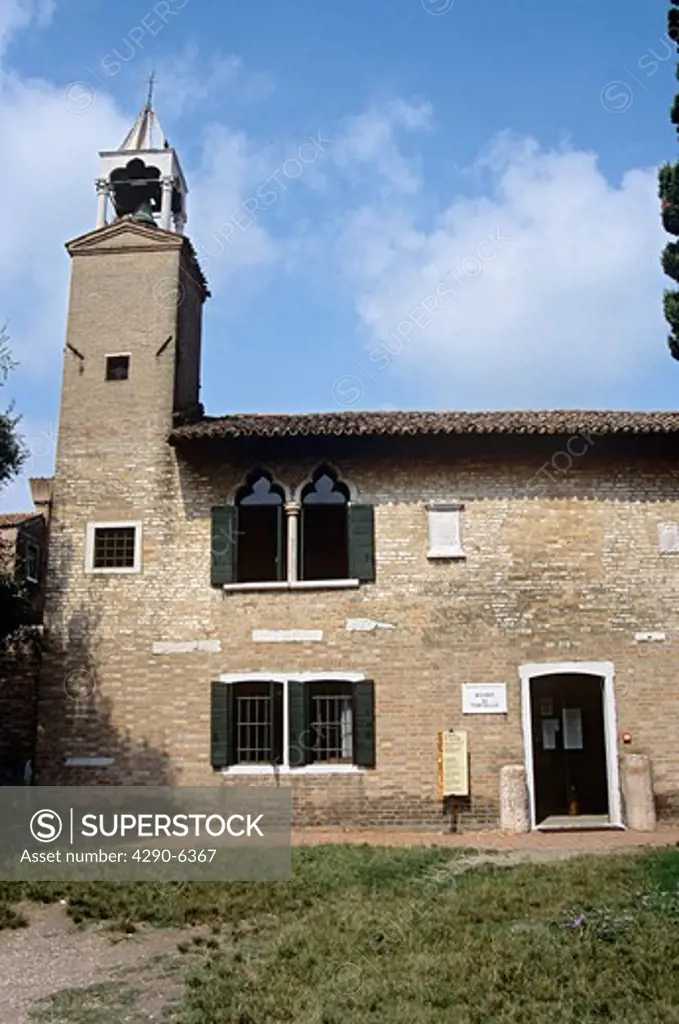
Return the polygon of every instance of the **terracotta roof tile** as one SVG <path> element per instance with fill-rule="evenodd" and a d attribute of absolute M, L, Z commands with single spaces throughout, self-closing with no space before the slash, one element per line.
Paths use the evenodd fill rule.
<path fill-rule="evenodd" d="M 177 444 L 200 439 L 300 436 L 312 437 L 367 436 L 530 434 L 556 435 L 575 434 L 583 430 L 595 435 L 616 434 L 679 434 L 679 412 L 640 412 L 618 411 L 557 410 L 540 411 L 465 412 L 451 411 L 350 412 L 301 414 L 242 414 L 220 417 L 205 417 L 195 422 L 176 427 L 170 435 L 170 443 Z"/>
<path fill-rule="evenodd" d="M 34 512 L 0 513 L 0 528 L 5 527 L 14 527 L 41 517 L 40 515 Z"/>

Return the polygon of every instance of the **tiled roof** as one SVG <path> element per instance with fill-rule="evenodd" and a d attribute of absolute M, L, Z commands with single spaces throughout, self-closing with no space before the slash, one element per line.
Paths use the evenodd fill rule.
<path fill-rule="evenodd" d="M 302 414 L 243 414 L 220 417 L 208 417 L 175 428 L 170 435 L 170 443 L 175 444 L 198 439 L 300 436 L 313 437 L 348 436 L 381 436 L 491 434 L 564 435 L 585 431 L 594 435 L 615 434 L 679 434 L 679 412 L 651 412 L 558 410 L 551 411 L 462 412 L 454 411 L 349 412 Z"/>
<path fill-rule="evenodd" d="M 0 513 L 0 528 L 7 527 L 14 527 L 41 517 L 40 515 L 34 512 Z"/>

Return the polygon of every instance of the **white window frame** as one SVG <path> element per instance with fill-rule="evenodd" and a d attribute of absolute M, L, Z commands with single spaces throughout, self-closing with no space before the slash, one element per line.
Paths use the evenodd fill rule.
<path fill-rule="evenodd" d="M 36 540 L 27 538 L 24 542 L 24 577 L 26 581 L 35 584 L 40 583 L 40 569 L 42 553 L 41 545 Z M 28 573 L 28 549 L 33 548 L 37 556 L 37 575 L 34 576 Z"/>
<path fill-rule="evenodd" d="M 116 521 L 91 521 L 87 523 L 85 543 L 85 573 L 99 575 L 114 575 L 137 574 L 141 572 L 142 562 L 142 521 L 118 520 Z M 98 529 L 110 529 L 114 528 L 135 528 L 134 565 L 130 567 L 108 567 L 94 568 L 94 557 L 95 534 Z"/>
<path fill-rule="evenodd" d="M 465 553 L 462 547 L 461 530 L 461 514 L 464 509 L 464 504 L 456 501 L 452 502 L 432 502 L 426 505 L 428 519 L 429 534 L 427 558 L 432 560 L 439 559 L 465 559 Z M 443 544 L 437 541 L 436 517 L 446 516 L 448 520 L 447 525 L 451 535 L 451 539 Z"/>
<path fill-rule="evenodd" d="M 528 794 L 530 828 L 533 832 L 540 829 L 536 819 L 536 802 L 532 722 L 532 703 L 531 680 L 545 676 L 565 674 L 589 677 L 593 680 L 593 685 L 597 685 L 597 678 L 603 681 L 602 691 L 604 736 L 607 782 L 609 824 L 615 828 L 623 828 L 617 743 L 618 733 L 614 662 L 547 662 L 543 663 L 527 663 L 519 666 L 519 676 L 521 684 L 521 708 L 524 756 Z"/>
<path fill-rule="evenodd" d="M 328 671 L 324 672 L 290 673 L 270 672 L 240 673 L 229 673 L 220 675 L 218 681 L 226 685 L 254 682 L 272 682 L 282 684 L 283 688 L 283 763 L 277 766 L 237 764 L 228 766 L 220 769 L 221 774 L 226 775 L 330 775 L 334 774 L 351 775 L 364 775 L 364 769 L 356 764 L 328 763 L 313 763 L 292 768 L 289 761 L 289 734 L 288 683 L 295 681 L 306 683 L 327 682 L 353 683 L 365 680 L 366 676 L 362 673 L 354 672 Z"/>
<path fill-rule="evenodd" d="M 64 758 L 64 767 L 82 768 L 80 767 L 103 768 L 112 766 L 115 762 L 114 757 L 98 756 L 75 756 Z"/>

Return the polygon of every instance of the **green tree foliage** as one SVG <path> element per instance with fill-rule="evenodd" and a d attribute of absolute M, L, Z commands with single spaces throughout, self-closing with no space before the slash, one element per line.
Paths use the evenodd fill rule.
<path fill-rule="evenodd" d="M 679 238 L 679 163 L 663 165 L 659 173 L 659 191 L 661 202 L 662 222 L 666 232 Z M 675 359 L 679 359 L 679 289 L 668 290 L 664 294 L 664 313 L 670 328 L 668 340 L 670 352 Z M 679 284 L 679 242 L 670 241 L 666 246 L 662 255 L 662 264 L 665 274 Z M 679 0 L 670 0 L 670 9 L 668 13 L 668 36 L 672 39 L 679 50 Z M 670 117 L 679 137 L 679 92 L 671 107 Z M 679 80 L 679 64 L 676 71 Z"/>
<path fill-rule="evenodd" d="M 26 607 L 22 588 L 15 582 L 13 572 L 13 553 L 0 545 L 0 642 L 17 629 L 24 620 Z M 25 452 L 17 432 L 18 419 L 10 406 L 5 411 L 0 410 L 0 491 L 18 472 L 25 458 Z M 0 389 L 5 385 L 9 374 L 15 365 L 11 357 L 8 334 L 5 326 L 0 326 Z"/>

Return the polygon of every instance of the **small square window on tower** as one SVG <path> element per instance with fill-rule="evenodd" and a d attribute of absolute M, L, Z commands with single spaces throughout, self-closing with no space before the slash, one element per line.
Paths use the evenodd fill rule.
<path fill-rule="evenodd" d="M 86 572 L 95 573 L 138 573 L 141 569 L 141 522 L 118 522 L 96 523 L 91 522 L 87 524 L 85 563 Z"/>
<path fill-rule="evenodd" d="M 106 357 L 106 381 L 126 380 L 129 376 L 129 371 L 130 355 L 111 355 Z"/>

